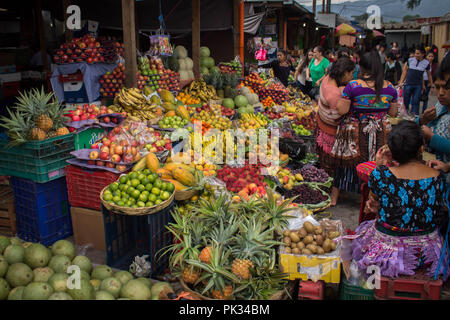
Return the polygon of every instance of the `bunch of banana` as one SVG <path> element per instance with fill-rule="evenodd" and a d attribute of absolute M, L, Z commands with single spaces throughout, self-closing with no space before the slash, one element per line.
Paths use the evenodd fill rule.
<path fill-rule="evenodd" d="M 146 99 L 139 89 L 135 88 L 122 88 L 122 90 L 117 93 L 114 100 L 114 104 L 120 105 L 129 115 L 129 120 L 142 121 L 151 120 L 157 117 L 155 113 L 156 111 L 157 105 L 152 103 Z"/>
<path fill-rule="evenodd" d="M 248 129 L 252 129 L 265 128 L 268 124 L 269 122 L 267 118 L 263 115 L 259 113 L 258 114 L 258 115 L 247 113 L 243 113 L 245 114 L 241 114 L 241 123 L 242 127 Z"/>
<path fill-rule="evenodd" d="M 205 81 L 202 79 L 192 81 L 190 85 L 185 88 L 184 92 L 185 94 L 189 94 L 192 98 L 197 99 L 204 103 L 208 102 L 211 100 L 218 100 L 219 98 L 214 87 L 210 85 L 207 85 Z"/>

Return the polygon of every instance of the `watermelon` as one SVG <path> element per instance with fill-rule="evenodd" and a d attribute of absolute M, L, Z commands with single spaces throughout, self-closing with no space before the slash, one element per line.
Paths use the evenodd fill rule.
<path fill-rule="evenodd" d="M 248 101 L 246 97 L 242 95 L 239 95 L 235 97 L 234 102 L 237 107 L 240 108 L 246 107 L 248 105 Z"/>
<path fill-rule="evenodd" d="M 234 99 L 229 98 L 225 98 L 224 100 L 223 98 L 222 104 L 224 107 L 234 109 L 235 105 L 234 101 L 232 100 Z"/>
<path fill-rule="evenodd" d="M 210 55 L 210 51 L 208 47 L 202 46 L 204 47 L 200 47 L 200 57 L 209 57 Z"/>

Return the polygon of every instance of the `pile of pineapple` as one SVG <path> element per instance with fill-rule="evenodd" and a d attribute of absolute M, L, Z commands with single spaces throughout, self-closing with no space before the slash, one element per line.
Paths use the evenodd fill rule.
<path fill-rule="evenodd" d="M 215 299 L 263 300 L 268 299 L 274 294 L 284 288 L 286 284 L 285 275 L 280 272 L 277 265 L 276 250 L 284 227 L 288 225 L 289 211 L 295 209 L 290 206 L 291 200 L 279 202 L 272 190 L 267 189 L 268 197 L 259 199 L 255 197 L 239 202 L 231 202 L 224 193 L 219 196 L 211 196 L 209 201 L 200 198 L 195 206 L 190 207 L 190 211 L 181 213 L 178 208 L 173 211 L 174 222 L 167 227 L 178 241 L 167 249 L 163 254 L 170 254 L 170 266 L 174 275 L 182 279 L 192 290 L 204 296 Z"/>
<path fill-rule="evenodd" d="M 46 139 L 65 135 L 70 133 L 68 129 L 64 124 L 64 110 L 59 102 L 54 97 L 53 93 L 45 94 L 43 87 L 41 90 L 35 89 L 31 89 L 30 91 L 21 93 L 17 100 L 14 111 L 8 109 L 9 117 L 2 116 L 0 119 L 1 123 L 0 125 L 5 128 L 11 141 L 10 145 L 19 145 L 28 141 L 33 140 L 41 141 Z"/>

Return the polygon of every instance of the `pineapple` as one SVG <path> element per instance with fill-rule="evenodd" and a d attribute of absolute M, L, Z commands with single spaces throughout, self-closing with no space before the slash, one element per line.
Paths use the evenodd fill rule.
<path fill-rule="evenodd" d="M 48 132 L 47 134 L 47 138 L 53 138 L 58 136 L 58 135 L 57 131 L 53 131 L 55 130 Z"/>
<path fill-rule="evenodd" d="M 30 133 L 30 127 L 32 126 L 32 122 L 30 118 L 25 115 L 21 114 L 19 111 L 13 112 L 9 109 L 7 109 L 8 113 L 9 113 L 9 117 L 2 116 L 0 120 L 2 122 L 1 126 L 6 129 L 7 134 L 11 140 L 8 144 L 8 146 L 16 146 L 24 143 L 29 140 Z"/>
<path fill-rule="evenodd" d="M 70 132 L 67 127 L 61 127 L 56 130 L 57 136 L 61 136 L 69 134 Z"/>
<path fill-rule="evenodd" d="M 214 299 L 223 300 L 230 299 L 233 293 L 233 288 L 231 285 L 227 285 L 224 289 L 220 291 L 218 290 L 212 290 L 211 294 Z"/>
<path fill-rule="evenodd" d="M 231 269 L 232 273 L 241 279 L 246 280 L 250 278 L 251 276 L 250 269 L 254 268 L 254 265 L 250 260 L 246 259 L 235 259 L 232 264 L 232 265 Z"/>
<path fill-rule="evenodd" d="M 31 140 L 37 140 L 41 141 L 46 139 L 47 137 L 47 136 L 46 132 L 39 128 L 32 128 L 31 131 Z"/>
<path fill-rule="evenodd" d="M 51 118 L 46 114 L 42 114 L 37 118 L 36 123 L 36 125 L 37 127 L 45 132 L 47 132 L 53 128 L 53 122 Z"/>
<path fill-rule="evenodd" d="M 205 247 L 200 253 L 199 257 L 200 261 L 201 261 L 205 263 L 209 264 L 211 260 L 211 247 Z"/>
<path fill-rule="evenodd" d="M 193 284 L 196 283 L 200 276 L 200 275 L 199 271 L 192 267 L 185 267 L 183 271 L 181 276 L 185 283 L 189 284 Z"/>

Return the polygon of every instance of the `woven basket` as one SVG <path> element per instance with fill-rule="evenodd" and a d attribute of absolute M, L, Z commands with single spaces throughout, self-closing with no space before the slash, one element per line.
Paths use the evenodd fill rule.
<path fill-rule="evenodd" d="M 174 201 L 175 197 L 175 192 L 173 192 L 169 198 L 165 201 L 159 204 L 152 207 L 133 208 L 116 206 L 118 205 L 103 200 L 103 195 L 105 191 L 109 186 L 107 186 L 101 191 L 100 198 L 102 203 L 104 207 L 112 213 L 127 215 L 137 216 L 146 215 L 152 214 L 160 211 L 166 208 Z"/>
<path fill-rule="evenodd" d="M 290 282 L 286 287 L 286 289 L 282 290 L 279 291 L 272 295 L 269 300 L 287 300 L 291 298 L 292 297 L 293 289 L 295 289 L 294 285 L 295 284 Z M 201 295 L 200 293 L 194 291 L 184 282 L 182 278 L 179 278 L 179 281 L 184 290 L 192 294 L 193 297 L 198 299 L 199 300 L 205 300 L 209 301 L 214 300 L 218 300 Z"/>
<path fill-rule="evenodd" d="M 176 190 L 175 193 L 175 200 L 180 201 L 188 200 L 189 199 L 194 196 L 198 194 L 199 192 L 198 190 L 190 189 L 188 190 Z"/>

